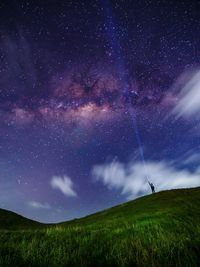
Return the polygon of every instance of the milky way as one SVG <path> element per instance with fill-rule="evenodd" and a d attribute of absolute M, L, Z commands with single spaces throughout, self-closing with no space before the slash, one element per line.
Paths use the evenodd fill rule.
<path fill-rule="evenodd" d="M 54 222 L 82 216 L 109 207 L 150 192 L 145 180 L 146 175 L 154 182 L 157 190 L 196 186 L 200 184 L 198 161 L 200 157 L 199 150 L 199 140 L 200 96 L 198 92 L 199 84 L 199 49 L 200 45 L 198 36 L 200 28 L 199 15 L 200 5 L 197 0 L 192 2 L 182 1 L 121 1 L 45 1 L 41 3 L 34 1 L 1 1 L 0 6 L 0 207 L 12 210 L 34 219 L 47 222 Z M 145 155 L 146 171 L 142 162 Z"/>

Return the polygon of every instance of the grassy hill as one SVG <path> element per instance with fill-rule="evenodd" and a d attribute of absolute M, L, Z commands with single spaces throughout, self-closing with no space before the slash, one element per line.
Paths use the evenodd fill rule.
<path fill-rule="evenodd" d="M 35 228 L 41 227 L 44 225 L 40 223 L 26 218 L 13 212 L 7 210 L 1 209 L 0 210 L 0 230 L 13 230 Z"/>
<path fill-rule="evenodd" d="M 101 266 L 200 266 L 200 188 L 195 188 L 191 189 L 185 189 L 165 191 L 140 198 L 86 217 L 80 219 L 53 225 L 41 225 L 13 213 L 0 210 L 0 266 Z M 14 229 L 15 221 L 18 227 Z"/>

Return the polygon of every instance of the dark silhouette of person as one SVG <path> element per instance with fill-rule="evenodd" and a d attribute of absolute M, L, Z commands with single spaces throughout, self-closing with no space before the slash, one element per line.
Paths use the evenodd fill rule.
<path fill-rule="evenodd" d="M 155 193 L 155 185 L 154 187 L 153 183 L 148 182 L 150 187 L 151 187 L 152 193 Z"/>

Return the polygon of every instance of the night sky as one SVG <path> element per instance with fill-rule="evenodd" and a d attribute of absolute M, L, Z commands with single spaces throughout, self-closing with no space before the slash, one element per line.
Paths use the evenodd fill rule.
<path fill-rule="evenodd" d="M 143 195 L 151 193 L 147 180 L 153 182 L 157 191 L 175 188 L 200 186 L 200 26 L 200 1 L 157 1 L 145 0 L 139 1 L 129 0 L 111 1 L 106 0 L 96 1 L 34 1 L 0 0 L 0 208 L 9 209 L 30 218 L 44 222 L 56 222 L 81 217 Z"/>

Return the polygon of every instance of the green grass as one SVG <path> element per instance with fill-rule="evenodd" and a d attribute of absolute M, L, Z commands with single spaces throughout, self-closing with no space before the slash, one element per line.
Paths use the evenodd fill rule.
<path fill-rule="evenodd" d="M 200 266 L 200 188 L 187 189 L 166 191 L 143 197 L 126 203 L 80 219 L 54 225 L 42 225 L 19 216 L 11 212 L 7 212 L 5 217 L 5 210 L 0 210 L 0 266 L 76 266 L 89 266 L 93 267 L 104 266 L 194 266 Z"/>

